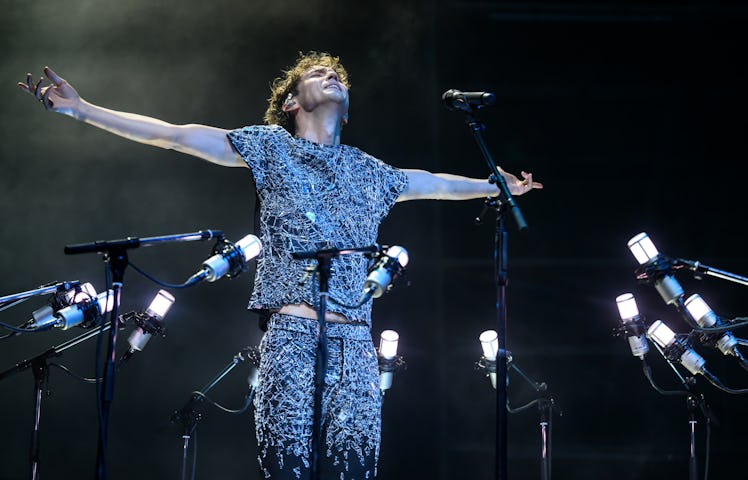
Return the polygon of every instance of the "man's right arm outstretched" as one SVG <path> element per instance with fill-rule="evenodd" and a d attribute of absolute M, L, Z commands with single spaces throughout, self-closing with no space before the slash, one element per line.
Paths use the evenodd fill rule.
<path fill-rule="evenodd" d="M 226 135 L 228 130 L 198 124 L 176 125 L 153 118 L 141 115 L 111 110 L 91 104 L 83 99 L 71 85 L 48 67 L 44 67 L 44 73 L 51 83 L 44 87 L 43 78 L 34 83 L 31 73 L 27 74 L 26 83 L 18 82 L 19 87 L 40 101 L 47 110 L 63 114 L 133 141 L 189 154 L 219 165 L 231 167 L 247 167 L 245 163 L 234 149 Z"/>

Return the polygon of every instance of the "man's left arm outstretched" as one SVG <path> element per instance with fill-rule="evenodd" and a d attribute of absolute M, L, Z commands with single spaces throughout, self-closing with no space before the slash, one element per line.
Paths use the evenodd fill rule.
<path fill-rule="evenodd" d="M 462 176 L 443 173 L 432 173 L 424 170 L 412 169 L 403 169 L 408 178 L 408 187 L 397 200 L 398 202 L 423 199 L 452 200 L 465 200 L 497 195 L 498 191 L 497 186 L 484 179 L 476 179 Z M 512 195 L 521 195 L 535 189 L 543 189 L 541 182 L 534 181 L 531 173 L 521 172 L 522 179 L 499 168 L 499 173 L 503 176 Z"/>

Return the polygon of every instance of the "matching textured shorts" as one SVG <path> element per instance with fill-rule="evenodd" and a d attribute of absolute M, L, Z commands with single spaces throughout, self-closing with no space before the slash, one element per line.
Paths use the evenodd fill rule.
<path fill-rule="evenodd" d="M 254 401 L 256 429 L 259 451 L 258 460 L 266 478 L 281 479 L 305 479 L 309 477 L 312 444 L 315 358 L 318 334 L 318 321 L 281 314 L 273 314 L 268 321 L 268 329 L 261 342 L 260 380 Z M 328 349 L 328 363 L 323 393 L 321 430 L 322 438 L 319 455 L 321 479 L 348 480 L 374 479 L 380 444 L 381 422 L 381 403 L 378 362 L 370 331 L 367 325 L 327 323 Z"/>

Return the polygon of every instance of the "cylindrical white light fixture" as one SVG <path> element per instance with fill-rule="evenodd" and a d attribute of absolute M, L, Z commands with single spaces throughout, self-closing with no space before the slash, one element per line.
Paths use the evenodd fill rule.
<path fill-rule="evenodd" d="M 496 330 L 486 330 L 480 334 L 479 338 L 483 352 L 484 359 L 495 362 L 498 355 L 499 347 L 498 336 Z M 494 389 L 496 388 L 497 376 L 495 371 L 489 373 L 489 378 Z"/>
<path fill-rule="evenodd" d="M 656 320 L 649 328 L 647 332 L 648 337 L 656 342 L 660 347 L 665 348 L 671 346 L 675 341 L 675 333 L 666 325 L 660 320 Z"/>
<path fill-rule="evenodd" d="M 659 254 L 657 249 L 647 234 L 643 232 L 631 238 L 628 242 L 628 247 L 639 263 L 643 265 L 644 264 L 655 259 Z"/>
<path fill-rule="evenodd" d="M 148 318 L 144 319 L 146 324 L 152 321 L 161 322 L 175 301 L 175 297 L 165 290 L 159 290 L 144 313 Z M 131 334 L 128 340 L 131 347 L 130 351 L 142 351 L 152 336 L 152 334 L 141 327 L 137 327 Z M 146 325 L 146 329 L 154 327 Z"/>
<path fill-rule="evenodd" d="M 720 320 L 714 312 L 705 301 L 701 298 L 699 294 L 692 294 L 684 303 L 685 307 L 691 317 L 696 321 L 698 325 L 704 328 L 709 328 L 721 324 Z M 737 339 L 729 332 L 725 332 L 715 343 L 716 347 L 725 355 L 736 355 L 735 347 L 738 343 Z"/>
<path fill-rule="evenodd" d="M 397 260 L 399 264 L 403 267 L 407 266 L 409 261 L 409 257 L 406 249 L 397 245 L 395 245 L 388 248 L 386 255 Z"/>
<path fill-rule="evenodd" d="M 254 235 L 250 234 L 239 240 L 236 244 L 243 252 L 245 261 L 248 261 L 258 256 L 262 249 L 262 245 L 258 237 Z"/>
<path fill-rule="evenodd" d="M 160 320 L 164 318 L 175 301 L 174 296 L 165 290 L 159 290 L 147 309 L 145 313 Z"/>
<path fill-rule="evenodd" d="M 96 291 L 90 282 L 77 286 L 63 293 L 62 305 L 54 307 L 47 305 L 36 310 L 32 314 L 34 322 L 30 327 L 34 329 L 42 329 L 55 326 L 61 328 L 60 321 L 57 315 L 58 312 L 67 309 L 66 312 L 70 315 L 77 316 L 77 313 L 73 312 L 74 308 L 69 308 L 72 306 L 92 301 L 96 296 Z"/>
<path fill-rule="evenodd" d="M 489 360 L 495 361 L 498 353 L 498 336 L 496 330 L 488 330 L 481 333 L 479 337 L 481 344 L 483 352 L 484 357 Z"/>
<path fill-rule="evenodd" d="M 91 322 L 99 315 L 103 315 L 111 311 L 114 306 L 114 291 L 110 289 L 105 292 L 101 292 L 89 301 L 73 304 L 57 312 L 54 316 L 59 320 L 54 326 L 65 330 L 77 326 L 85 321 Z M 92 312 L 95 308 L 96 313 Z"/>
<path fill-rule="evenodd" d="M 713 327 L 717 322 L 717 318 L 714 312 L 702 298 L 699 294 L 692 294 L 684 303 L 686 309 L 692 318 L 702 327 Z"/>
<path fill-rule="evenodd" d="M 249 234 L 244 237 L 234 244 L 230 254 L 222 253 L 217 253 L 202 263 L 203 268 L 207 272 L 206 281 L 213 282 L 230 273 L 235 274 L 235 270 L 259 254 L 262 248 L 261 242 L 255 235 Z M 237 253 L 241 258 L 236 257 Z"/>
<path fill-rule="evenodd" d="M 616 298 L 616 301 L 620 316 L 622 320 L 629 320 L 639 316 L 639 311 L 633 294 L 629 293 L 624 294 L 620 295 Z"/>
<path fill-rule="evenodd" d="M 399 339 L 399 334 L 393 330 L 384 330 L 380 335 L 379 355 L 384 359 L 384 363 L 380 363 L 380 391 L 383 393 L 392 386 L 394 371 L 394 361 L 397 356 L 397 351 Z"/>
<path fill-rule="evenodd" d="M 649 350 L 644 333 L 644 325 L 642 320 L 633 294 L 629 293 L 625 293 L 616 298 L 617 305 L 622 322 L 632 354 L 643 359 Z"/>
<path fill-rule="evenodd" d="M 690 372 L 694 375 L 699 374 L 704 372 L 705 360 L 691 348 L 688 347 L 677 340 L 674 332 L 661 321 L 657 319 L 650 327 L 646 335 L 656 342 L 666 352 L 666 356 L 670 357 L 668 350 L 673 351 L 673 356 L 677 357 L 678 361 Z"/>
<path fill-rule="evenodd" d="M 79 286 L 79 288 L 74 288 L 67 292 L 67 297 L 69 304 L 85 302 L 85 301 L 90 300 L 96 297 L 97 293 L 95 289 L 92 284 L 87 282 Z"/>
<path fill-rule="evenodd" d="M 392 330 L 384 330 L 380 336 L 380 344 L 379 351 L 381 356 L 387 359 L 391 359 L 396 358 L 399 339 L 399 335 L 396 331 Z"/>
<path fill-rule="evenodd" d="M 655 246 L 647 234 L 643 232 L 631 238 L 628 242 L 628 247 L 641 266 L 657 259 L 660 254 Z M 654 286 L 663 299 L 668 304 L 674 304 L 678 303 L 684 294 L 683 288 L 673 276 L 668 274 L 662 274 L 654 278 Z"/>
<path fill-rule="evenodd" d="M 107 291 L 101 293 L 97 295 L 96 300 L 100 314 L 105 314 L 110 312 L 113 310 L 115 298 L 114 291 L 110 289 Z"/>

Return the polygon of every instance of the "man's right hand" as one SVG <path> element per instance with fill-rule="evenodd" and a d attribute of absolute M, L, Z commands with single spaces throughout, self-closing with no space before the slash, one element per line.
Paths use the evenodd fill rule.
<path fill-rule="evenodd" d="M 44 87 L 44 77 L 41 77 L 38 82 L 34 82 L 32 74 L 28 73 L 26 78 L 26 82 L 18 82 L 18 86 L 24 91 L 33 96 L 42 103 L 45 109 L 73 117 L 76 117 L 81 101 L 80 95 L 77 92 L 67 81 L 60 77 L 52 70 L 48 67 L 44 67 L 44 74 L 52 83 Z"/>

